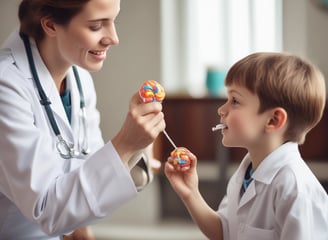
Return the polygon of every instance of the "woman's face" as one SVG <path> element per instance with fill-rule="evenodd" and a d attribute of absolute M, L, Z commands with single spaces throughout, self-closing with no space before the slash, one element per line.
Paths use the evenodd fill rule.
<path fill-rule="evenodd" d="M 102 67 L 108 51 L 111 45 L 117 45 L 119 42 L 115 26 L 115 20 L 120 10 L 120 0 L 90 0 L 79 14 L 74 17 L 67 26 L 55 25 L 56 29 L 56 37 L 58 56 L 59 60 L 64 62 L 62 63 L 68 66 L 77 65 L 90 71 L 97 71 Z"/>
<path fill-rule="evenodd" d="M 264 127 L 266 123 L 268 118 L 266 113 L 259 113 L 260 102 L 258 96 L 252 93 L 245 88 L 237 85 L 232 85 L 227 87 L 228 93 L 228 97 L 227 102 L 218 109 L 218 113 L 221 118 L 221 123 L 223 123 L 228 127 L 222 130 L 223 137 L 222 141 L 223 145 L 231 147 L 241 147 L 249 149 L 253 146 L 257 145 L 261 141 L 264 131 Z"/>

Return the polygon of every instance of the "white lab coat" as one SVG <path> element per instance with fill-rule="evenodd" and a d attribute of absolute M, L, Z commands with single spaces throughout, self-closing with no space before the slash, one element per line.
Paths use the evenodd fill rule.
<path fill-rule="evenodd" d="M 249 155 L 246 156 L 230 180 L 228 184 L 226 197 L 222 201 L 219 207 L 218 213 L 222 220 L 225 240 L 278 240 L 328 240 L 328 197 L 325 191 L 301 157 L 296 143 L 288 142 L 277 149 L 264 159 L 253 174 L 253 180 L 241 198 L 241 185 L 247 168 L 250 162 Z"/>
<path fill-rule="evenodd" d="M 78 68 L 86 104 L 89 142 L 90 147 L 93 152 L 87 160 L 74 159 L 70 160 L 62 159 L 55 148 L 56 140 L 43 106 L 39 103 L 39 97 L 32 79 L 23 43 L 16 31 L 9 37 L 0 53 L 0 179 L 0 239 L 59 239 L 58 235 L 72 230 L 109 214 L 137 194 L 136 188 L 129 171 L 122 163 L 116 151 L 110 142 L 104 145 L 99 128 L 99 114 L 96 108 L 96 95 L 92 79 L 89 73 L 83 69 Z M 63 137 L 70 142 L 76 141 L 79 125 L 77 116 L 79 109 L 79 96 L 73 72 L 69 71 L 67 78 L 72 98 L 72 119 L 70 124 L 67 118 L 59 95 L 55 85 L 37 50 L 35 43 L 31 40 L 33 54 L 40 80 L 44 90 L 51 102 L 51 106 Z M 58 237 L 50 238 L 47 234 Z"/>

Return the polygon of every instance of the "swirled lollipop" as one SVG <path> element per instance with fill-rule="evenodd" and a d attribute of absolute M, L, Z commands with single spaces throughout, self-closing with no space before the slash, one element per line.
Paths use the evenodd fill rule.
<path fill-rule="evenodd" d="M 139 90 L 139 93 L 141 97 L 145 103 L 153 102 L 157 101 L 158 102 L 162 102 L 165 97 L 165 93 L 164 89 L 159 83 L 154 80 L 148 80 L 143 83 Z"/>
<path fill-rule="evenodd" d="M 187 149 L 180 147 L 178 148 L 177 148 L 171 152 L 171 157 L 173 157 L 174 158 L 173 163 L 173 165 L 177 166 L 184 167 L 190 166 L 190 160 L 187 154 L 185 154 L 189 151 Z"/>
<path fill-rule="evenodd" d="M 159 102 L 163 101 L 165 97 L 165 93 L 164 89 L 159 83 L 154 80 L 149 80 L 144 82 L 141 86 L 139 90 L 139 94 L 145 103 L 154 102 Z M 177 152 L 173 155 L 178 157 L 176 161 L 178 164 L 182 164 L 184 166 L 188 166 L 190 161 L 186 162 L 185 163 L 186 159 L 185 154 L 181 157 L 180 158 L 180 153 L 183 153 L 182 149 L 186 149 L 184 148 L 178 148 L 170 137 L 164 129 L 163 132 L 166 138 L 167 138 L 174 148 L 174 150 L 172 153 L 176 151 Z"/>
<path fill-rule="evenodd" d="M 143 83 L 139 90 L 139 94 L 145 103 L 154 102 L 159 102 L 163 101 L 165 97 L 165 93 L 164 89 L 159 83 L 154 80 L 148 80 Z M 169 136 L 165 130 L 163 130 L 163 132 L 166 137 L 175 149 L 177 148 L 173 141 Z"/>

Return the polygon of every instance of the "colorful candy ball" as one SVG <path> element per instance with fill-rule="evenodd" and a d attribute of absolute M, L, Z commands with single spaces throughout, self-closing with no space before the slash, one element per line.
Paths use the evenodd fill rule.
<path fill-rule="evenodd" d="M 139 93 L 141 97 L 145 103 L 154 102 L 162 102 L 165 97 L 165 93 L 164 89 L 159 83 L 154 80 L 148 80 L 143 83 L 139 90 Z"/>
<path fill-rule="evenodd" d="M 186 167 L 190 165 L 190 160 L 187 154 L 185 154 L 189 151 L 187 149 L 179 147 L 180 148 L 177 148 L 171 152 L 171 157 L 173 157 L 174 158 L 173 163 L 173 165 L 177 166 L 178 165 L 181 167 Z"/>

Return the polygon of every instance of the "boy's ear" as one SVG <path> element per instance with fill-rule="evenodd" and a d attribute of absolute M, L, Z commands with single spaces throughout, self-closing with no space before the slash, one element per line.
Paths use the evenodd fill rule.
<path fill-rule="evenodd" d="M 282 128 L 286 125 L 287 121 L 287 115 L 288 117 L 286 110 L 280 107 L 278 107 L 271 110 L 271 115 L 266 125 L 266 129 L 270 131 L 275 130 L 281 129 Z"/>
<path fill-rule="evenodd" d="M 55 24 L 51 19 L 47 17 L 43 17 L 41 20 L 41 25 L 45 34 L 51 37 L 55 36 L 56 34 L 56 29 Z"/>

